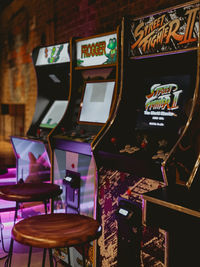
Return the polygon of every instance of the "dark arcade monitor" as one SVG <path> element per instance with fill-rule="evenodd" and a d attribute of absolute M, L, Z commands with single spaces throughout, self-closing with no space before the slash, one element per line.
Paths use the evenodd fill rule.
<path fill-rule="evenodd" d="M 154 77 L 145 77 L 141 83 L 143 88 L 143 93 L 140 97 L 139 104 L 136 111 L 136 130 L 158 130 L 172 131 L 176 130 L 185 124 L 186 113 L 186 109 L 188 102 L 192 99 L 192 94 L 190 89 L 191 85 L 191 75 L 187 74 L 183 74 L 179 75 L 170 75 Z"/>

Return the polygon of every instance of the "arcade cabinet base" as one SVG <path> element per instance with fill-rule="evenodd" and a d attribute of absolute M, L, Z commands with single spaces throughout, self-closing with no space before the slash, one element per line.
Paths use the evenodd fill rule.
<path fill-rule="evenodd" d="M 144 223 L 149 226 L 159 227 L 167 231 L 168 238 L 167 247 L 167 267 L 182 266 L 182 267 L 195 266 L 199 261 L 199 248 L 196 241 L 200 240 L 200 231 L 199 227 L 200 219 L 200 208 L 199 195 L 192 194 L 194 193 L 181 185 L 176 185 L 162 188 L 143 194 L 144 202 Z"/>

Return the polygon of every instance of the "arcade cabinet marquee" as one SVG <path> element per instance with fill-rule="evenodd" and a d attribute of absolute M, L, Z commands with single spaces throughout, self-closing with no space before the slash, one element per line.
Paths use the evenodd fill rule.
<path fill-rule="evenodd" d="M 198 22 L 199 11 L 198 2 L 193 4 L 189 5 L 175 9 L 170 10 L 166 12 L 147 17 L 132 21 L 131 29 L 132 35 L 131 45 L 130 50 L 130 57 L 137 57 L 154 55 L 158 55 L 158 53 L 170 53 L 175 51 L 177 52 L 181 50 L 192 49 L 197 46 L 198 40 L 198 31 L 199 27 Z"/>

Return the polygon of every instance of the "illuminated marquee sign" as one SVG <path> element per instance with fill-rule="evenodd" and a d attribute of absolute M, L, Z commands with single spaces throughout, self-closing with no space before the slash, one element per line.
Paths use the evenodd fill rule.
<path fill-rule="evenodd" d="M 115 64 L 117 60 L 117 34 L 110 34 L 112 35 L 108 35 L 94 38 L 80 41 L 77 42 L 77 66 L 81 66 L 82 67 L 99 65 L 108 64 Z"/>
<path fill-rule="evenodd" d="M 199 14 L 200 6 L 199 1 L 194 3 L 187 6 L 183 6 L 176 9 L 158 14 L 148 17 L 137 20 L 131 20 L 131 27 L 131 57 L 139 56 L 143 56 L 152 54 L 161 53 L 171 52 L 179 50 L 192 49 L 198 47 L 199 35 Z"/>
<path fill-rule="evenodd" d="M 45 47 L 40 48 L 39 51 L 36 63 L 36 65 L 48 65 L 62 63 L 66 62 L 70 62 L 70 58 L 68 52 L 68 48 L 69 44 L 67 43 L 63 44 L 57 45 Z"/>

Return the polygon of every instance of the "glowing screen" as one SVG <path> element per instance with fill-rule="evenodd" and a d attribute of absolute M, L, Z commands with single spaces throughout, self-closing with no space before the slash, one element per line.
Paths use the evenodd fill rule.
<path fill-rule="evenodd" d="M 40 125 L 40 127 L 49 128 L 54 128 L 59 122 L 64 114 L 68 104 L 68 101 L 64 100 L 55 100 L 52 105 L 43 119 Z"/>
<path fill-rule="evenodd" d="M 83 100 L 81 107 L 79 122 L 83 122 L 100 123 L 104 123 L 106 122 L 108 118 L 110 113 L 110 109 L 112 101 L 115 84 L 115 82 L 113 81 L 105 82 L 98 82 L 86 83 Z"/>
<path fill-rule="evenodd" d="M 141 129 L 154 128 L 173 127 L 175 128 L 180 126 L 185 115 L 185 107 L 187 103 L 191 98 L 190 94 L 191 80 L 189 75 L 178 75 L 176 76 L 166 76 L 154 78 L 145 81 L 143 85 L 145 87 L 143 88 L 144 94 L 140 100 L 140 105 L 138 109 L 137 118 L 137 128 Z"/>

